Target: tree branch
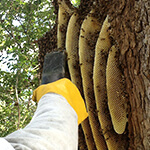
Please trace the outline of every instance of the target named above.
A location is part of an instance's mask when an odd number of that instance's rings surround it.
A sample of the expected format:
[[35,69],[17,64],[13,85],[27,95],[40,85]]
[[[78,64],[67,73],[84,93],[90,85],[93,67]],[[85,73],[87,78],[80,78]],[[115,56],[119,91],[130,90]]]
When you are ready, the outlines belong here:
[[[21,46],[17,41],[14,35],[12,35],[14,34],[10,32],[7,28],[3,27],[6,32],[11,36],[18,45],[20,48],[21,50]],[[1,22],[2,24],[2,19]]]
[[16,82],[15,89],[17,102],[18,110],[18,118],[17,129],[19,129],[20,121],[20,111],[19,102],[18,91],[17,87],[18,89],[18,71],[17,73]]
[[25,116],[22,122],[22,126],[23,125],[27,118],[27,116]]
[[21,22],[20,19],[19,19],[15,16],[14,16],[17,21],[19,22],[23,29],[25,34],[27,34],[27,30],[26,32],[25,28]]

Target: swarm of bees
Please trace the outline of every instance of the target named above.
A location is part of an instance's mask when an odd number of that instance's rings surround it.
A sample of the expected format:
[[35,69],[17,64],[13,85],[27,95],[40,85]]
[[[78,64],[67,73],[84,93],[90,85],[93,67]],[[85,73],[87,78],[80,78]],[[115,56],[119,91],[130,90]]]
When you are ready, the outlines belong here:
[[47,53],[52,52],[50,51],[55,51],[57,46],[57,40],[56,36],[57,32],[57,26],[55,25],[54,27],[41,38],[38,40],[39,50],[39,52],[38,61],[40,65],[39,68],[40,78],[42,74],[42,73],[44,58],[44,57],[46,54]]
[[84,136],[82,136],[78,139],[84,138],[85,142],[79,142],[79,149],[98,150],[126,150],[128,147],[128,138],[126,126],[127,120],[127,102],[125,94],[125,84],[123,78],[123,76],[119,62],[119,51],[115,43],[115,39],[110,36],[109,32],[111,29],[109,22],[109,16],[106,14],[102,14],[99,9],[97,9],[97,2],[86,1],[82,2],[79,8],[74,8],[71,4],[69,0],[57,0],[58,8],[57,27],[55,27],[42,38],[39,41],[39,52],[40,72],[42,72],[43,62],[44,57],[46,53],[55,50],[66,50],[67,56],[67,60],[71,81],[77,86],[85,100],[89,117],[84,121],[81,124]]

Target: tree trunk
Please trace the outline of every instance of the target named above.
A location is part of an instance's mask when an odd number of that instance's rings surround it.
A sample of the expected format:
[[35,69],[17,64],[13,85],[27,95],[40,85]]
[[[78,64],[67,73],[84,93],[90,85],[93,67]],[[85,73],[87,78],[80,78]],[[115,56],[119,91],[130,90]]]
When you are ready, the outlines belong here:
[[120,60],[123,71],[125,76],[126,84],[126,88],[128,93],[129,99],[129,106],[128,113],[129,111],[128,124],[129,136],[130,140],[130,144],[129,149],[131,150],[135,149],[142,150],[148,150],[150,147],[150,1],[148,0],[119,0],[115,1],[109,13],[111,26],[112,28],[111,33],[113,37],[117,42],[120,50]]

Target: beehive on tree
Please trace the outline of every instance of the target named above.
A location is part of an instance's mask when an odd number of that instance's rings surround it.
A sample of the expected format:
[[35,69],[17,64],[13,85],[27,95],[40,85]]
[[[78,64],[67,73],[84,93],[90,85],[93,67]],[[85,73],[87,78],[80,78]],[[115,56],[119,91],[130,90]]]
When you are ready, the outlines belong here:
[[[150,132],[137,132],[141,129],[135,126],[140,123],[134,122],[137,118],[143,118],[142,114],[138,116],[131,114],[133,109],[137,110],[138,107],[134,103],[135,99],[137,99],[137,104],[141,97],[136,97],[137,91],[141,93],[143,88],[137,89],[138,86],[143,86],[139,77],[134,77],[139,84],[140,85],[134,84],[131,91],[132,83],[134,83],[133,79],[132,68],[137,75],[141,73],[135,71],[139,68],[139,63],[136,69],[135,64],[131,67],[126,60],[130,62],[137,62],[136,58],[132,60],[129,58],[133,55],[136,56],[138,49],[142,48],[142,42],[141,45],[135,42],[135,35],[140,42],[139,34],[142,30],[139,25],[135,27],[137,20],[141,20],[135,10],[139,10],[138,2],[131,0],[105,1],[107,0],[82,0],[78,9],[74,7],[69,0],[59,0],[54,2],[57,18],[55,27],[39,40],[39,51],[40,73],[42,69],[44,55],[48,52],[53,51],[65,50],[67,54],[67,62],[71,81],[77,86],[85,100],[89,116],[86,120],[82,122],[79,128],[79,149],[82,150],[108,150],[122,150],[142,148],[147,148],[149,143],[146,138],[143,142],[144,135],[149,136]],[[148,7],[147,1],[144,1],[145,6],[144,11]],[[148,122],[145,130],[148,131]],[[133,92],[135,95],[133,100],[132,98]],[[145,83],[147,86],[147,81],[145,78]],[[131,15],[132,14],[137,14],[137,16]],[[137,136],[139,140],[137,143]]]

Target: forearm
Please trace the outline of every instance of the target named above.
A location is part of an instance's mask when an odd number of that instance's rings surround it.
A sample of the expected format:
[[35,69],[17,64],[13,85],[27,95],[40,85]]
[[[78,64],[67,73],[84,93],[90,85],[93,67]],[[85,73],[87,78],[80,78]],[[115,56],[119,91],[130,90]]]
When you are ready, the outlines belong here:
[[47,150],[45,149],[72,150],[76,150],[78,146],[78,130],[77,115],[73,108],[69,105],[65,98],[59,95],[51,93],[48,93],[43,96],[39,102],[38,105],[37,109],[31,121],[24,129],[20,130],[17,131],[9,135],[5,138],[8,142],[10,142],[15,149],[23,149],[23,147],[27,150],[33,149],[32,150],[42,149]]

